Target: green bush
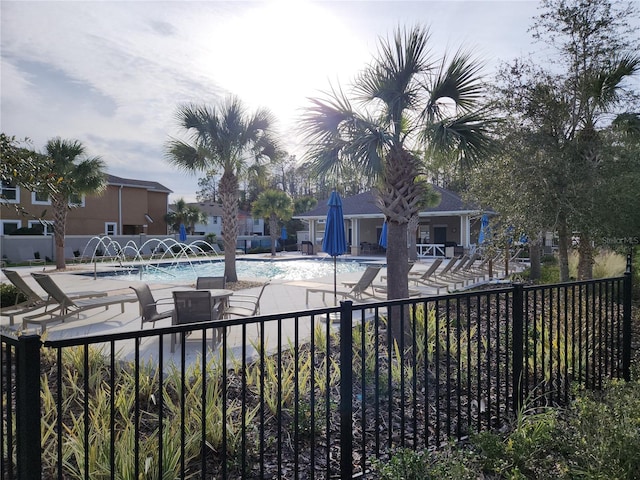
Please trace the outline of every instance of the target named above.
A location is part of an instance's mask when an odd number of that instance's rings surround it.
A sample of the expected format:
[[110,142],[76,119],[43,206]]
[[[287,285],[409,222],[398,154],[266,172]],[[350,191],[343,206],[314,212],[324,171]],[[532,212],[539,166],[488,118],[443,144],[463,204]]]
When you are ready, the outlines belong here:
[[380,480],[475,480],[479,478],[477,474],[479,467],[476,454],[468,450],[456,449],[453,445],[442,450],[426,453],[413,451],[409,449],[398,450],[388,463],[377,463],[376,468]]
[[3,307],[13,305],[27,300],[26,296],[23,295],[14,285],[8,284],[0,284],[0,303]]
[[505,435],[484,431],[471,439],[471,449],[448,447],[442,451],[423,453],[399,450],[388,463],[375,465],[380,480],[445,479],[487,478],[496,479],[599,479],[640,480],[640,383],[614,380],[601,391],[578,391],[572,405],[566,409],[547,409],[543,411],[521,412],[510,432]]

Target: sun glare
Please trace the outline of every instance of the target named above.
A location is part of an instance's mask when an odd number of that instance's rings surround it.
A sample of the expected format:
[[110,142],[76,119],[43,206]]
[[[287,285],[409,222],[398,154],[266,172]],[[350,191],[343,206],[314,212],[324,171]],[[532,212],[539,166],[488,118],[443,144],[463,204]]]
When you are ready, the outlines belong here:
[[221,28],[209,33],[209,57],[205,61],[207,74],[219,85],[237,95],[252,108],[260,106],[270,108],[284,126],[295,117],[307,98],[327,89],[330,81],[349,82],[357,70],[362,67],[356,59],[363,58],[364,43],[359,41],[349,30],[342,21],[320,5],[302,1],[291,2],[280,1],[254,4],[225,22]]

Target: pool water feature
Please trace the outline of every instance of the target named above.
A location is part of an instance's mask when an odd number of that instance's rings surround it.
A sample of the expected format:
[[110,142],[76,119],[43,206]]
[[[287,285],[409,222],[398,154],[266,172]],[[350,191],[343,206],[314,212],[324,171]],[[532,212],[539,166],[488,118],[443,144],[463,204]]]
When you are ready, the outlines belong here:
[[[250,260],[236,259],[236,270],[239,279],[269,278],[292,281],[318,278],[333,274],[334,266],[333,261],[321,260]],[[129,281],[161,282],[195,282],[197,276],[224,276],[224,261],[207,261],[199,262],[143,265],[141,269],[136,267],[126,271],[110,272],[106,275],[114,279]],[[338,274],[365,271],[366,265],[353,261],[337,261],[336,270]]]

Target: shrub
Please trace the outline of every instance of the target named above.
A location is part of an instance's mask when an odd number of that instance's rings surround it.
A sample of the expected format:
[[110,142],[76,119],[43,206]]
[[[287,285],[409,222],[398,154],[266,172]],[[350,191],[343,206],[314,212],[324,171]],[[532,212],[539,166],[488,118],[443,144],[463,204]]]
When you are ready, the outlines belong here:
[[8,284],[0,284],[0,303],[3,307],[6,306],[10,306],[27,300],[27,297],[22,294],[14,285]]
[[376,468],[380,480],[460,480],[475,480],[479,478],[476,472],[479,468],[476,455],[472,452],[450,446],[442,450],[434,452],[415,452],[409,449],[398,450],[388,463],[377,463]]

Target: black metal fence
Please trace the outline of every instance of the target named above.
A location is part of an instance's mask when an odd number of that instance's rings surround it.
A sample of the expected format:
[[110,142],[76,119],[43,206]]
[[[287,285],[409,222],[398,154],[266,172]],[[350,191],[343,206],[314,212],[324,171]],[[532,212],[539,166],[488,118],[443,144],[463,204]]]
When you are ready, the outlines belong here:
[[[629,271],[624,277],[537,287],[518,285],[435,297],[360,305],[344,302],[337,308],[223,321],[229,333],[215,350],[211,346],[213,324],[200,324],[94,337],[42,342],[40,336],[2,337],[0,395],[2,479],[242,478],[325,479],[367,475],[375,459],[385,459],[397,448],[430,449],[485,429],[498,429],[510,420],[519,407],[567,403],[572,383],[598,388],[606,377],[630,378],[631,276]],[[170,359],[166,350],[171,335],[192,330],[192,336],[180,336],[178,357]],[[126,359],[119,352],[132,351]]]

